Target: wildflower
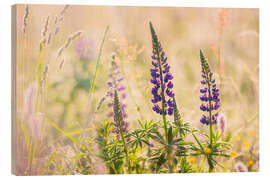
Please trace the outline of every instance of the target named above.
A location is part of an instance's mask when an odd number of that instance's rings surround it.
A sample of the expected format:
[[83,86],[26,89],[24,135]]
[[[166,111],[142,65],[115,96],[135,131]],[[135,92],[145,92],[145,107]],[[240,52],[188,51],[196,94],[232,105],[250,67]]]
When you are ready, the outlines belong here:
[[248,149],[249,148],[249,144],[247,140],[244,140],[243,143],[243,147],[244,149]]
[[150,147],[154,147],[154,145],[152,141],[149,142]]
[[202,75],[203,81],[202,79],[201,83],[204,87],[200,89],[201,97],[200,95],[200,99],[202,102],[200,109],[204,112],[209,112],[209,115],[202,115],[200,122],[207,125],[211,123],[213,124],[217,124],[217,122],[218,112],[215,113],[213,112],[218,110],[220,106],[219,101],[220,103],[219,94],[219,90],[216,86],[215,79],[213,78],[213,74],[210,69],[210,67],[204,55],[203,54],[202,50],[200,50],[200,55],[202,70]]
[[213,41],[211,39],[210,44],[210,48],[214,51],[212,52],[217,53],[217,48]]
[[219,113],[219,114],[217,118],[218,127],[220,132],[224,133],[226,128],[226,117],[223,113]]
[[239,142],[240,140],[241,142],[241,136],[239,134],[235,136],[235,140]]
[[255,163],[256,168],[260,169],[259,168],[259,157],[260,159],[259,151],[257,151],[256,156],[256,165]]
[[230,156],[234,158],[237,157],[238,153],[236,152],[232,152]]
[[24,98],[23,116],[22,118],[23,120],[26,124],[29,129],[30,132],[32,137],[39,141],[41,140],[42,136],[43,119],[41,115],[36,112],[35,108],[37,97],[37,87],[36,83],[32,83],[26,91]]
[[205,150],[206,155],[207,154],[211,154],[212,150],[211,149],[207,147]]
[[248,171],[246,166],[241,162],[240,161],[236,163],[235,166],[235,170],[238,172],[247,172]]
[[249,166],[253,166],[254,165],[254,161],[252,160],[251,160],[248,162]]
[[229,18],[228,13],[225,9],[223,9],[219,11],[218,15],[218,19],[216,29],[219,36],[221,36],[222,35],[224,26],[229,22]]
[[191,156],[188,160],[189,162],[193,164],[194,163],[196,162],[196,158],[192,157]]
[[[127,114],[125,108],[126,110],[127,105],[123,103],[124,99],[126,99],[127,96],[125,92],[126,87],[125,86],[121,84],[124,79],[124,78],[120,76],[120,72],[118,67],[115,61],[114,62],[115,58],[113,55],[113,61],[111,62],[111,66],[109,76],[110,80],[107,83],[107,84],[109,87],[109,91],[108,93],[112,100],[112,101],[107,104],[110,108],[113,104],[114,91],[116,90],[121,94],[119,94],[121,101],[121,107],[124,119],[125,118],[127,118]],[[110,112],[108,116],[110,117],[113,116],[113,112]]]
[[115,89],[114,93],[114,97],[113,110],[114,121],[113,126],[114,124],[114,130],[113,130],[118,136],[123,133],[124,135],[127,131],[128,125],[128,122],[126,121],[124,121],[124,119],[122,111],[121,104],[120,104],[117,91]]
[[[108,95],[111,99],[111,100],[107,105],[108,107],[112,107],[114,105],[114,101],[115,91],[116,91],[121,94],[119,94],[121,101],[125,101],[123,100],[126,99],[126,93],[124,92],[125,88],[125,86],[120,83],[124,80],[122,79],[124,78],[120,77],[120,72],[116,63],[114,60],[115,57],[113,55],[113,60],[111,63],[111,67],[109,75],[110,79],[107,83],[109,87]],[[120,106],[121,112],[123,119],[124,123],[123,130],[124,134],[127,130],[128,126],[128,122],[124,121],[127,117],[126,109],[127,105],[122,102],[119,102]],[[113,132],[117,134],[119,134],[119,129],[116,124],[115,122]],[[111,111],[108,115],[110,117],[114,116],[114,112]],[[117,98],[119,98],[118,96]]]
[[28,120],[30,117],[35,111],[35,104],[37,93],[37,87],[36,83],[32,83],[26,91],[25,95],[24,96],[24,101],[23,114],[23,118],[21,118],[25,121],[29,121]]
[[172,90],[174,85],[173,85],[172,81],[173,77],[171,73],[170,72],[170,66],[167,62],[167,58],[159,41],[151,23],[150,21],[150,26],[152,37],[153,50],[152,61],[153,68],[151,69],[150,69],[152,80],[151,78],[151,82],[154,86],[152,89],[153,98],[152,100],[153,106],[152,110],[161,115],[172,115],[174,110],[174,104],[173,100],[174,94]]
[[75,48],[77,54],[79,59],[82,60],[89,60],[94,59],[96,55],[95,54],[95,50],[94,50],[96,45],[94,40],[89,38],[79,38],[76,43]]
[[249,132],[251,136],[255,136],[255,131],[254,130],[250,130],[250,132]]

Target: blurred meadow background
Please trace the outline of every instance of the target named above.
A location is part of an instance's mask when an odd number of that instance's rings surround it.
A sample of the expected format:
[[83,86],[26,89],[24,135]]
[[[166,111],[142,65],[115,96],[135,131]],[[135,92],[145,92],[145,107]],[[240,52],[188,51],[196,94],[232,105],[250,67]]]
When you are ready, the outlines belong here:
[[[222,168],[217,168],[218,172],[259,171],[259,13],[259,9],[238,9],[169,7],[80,6],[44,5],[16,5],[17,36],[16,43],[16,152],[15,175],[69,174],[100,174],[109,173],[98,155],[99,148],[95,140],[98,135],[96,129],[104,122],[113,118],[110,115],[112,98],[108,96],[110,75],[115,67],[120,73],[125,94],[119,95],[126,107],[127,120],[129,124],[129,129],[138,128],[138,120],[144,121],[153,119],[157,121],[163,118],[152,111],[151,92],[150,74],[152,49],[152,41],[149,26],[151,20],[168,58],[174,78],[174,91],[176,100],[184,122],[188,123],[202,132],[208,132],[207,126],[200,124],[200,95],[201,67],[199,49],[203,49],[220,90],[221,106],[220,111],[223,115],[225,120],[224,134],[229,138],[232,146],[229,152],[230,157],[222,160]],[[192,157],[187,158],[194,172],[203,172],[206,165],[204,158]],[[78,144],[82,144],[91,152],[85,155]],[[90,89],[96,72],[96,76],[94,91]],[[40,105],[37,111],[35,102],[38,97]],[[96,71],[97,58],[100,64]],[[38,86],[37,79],[41,82]],[[192,139],[191,135],[186,139]]]

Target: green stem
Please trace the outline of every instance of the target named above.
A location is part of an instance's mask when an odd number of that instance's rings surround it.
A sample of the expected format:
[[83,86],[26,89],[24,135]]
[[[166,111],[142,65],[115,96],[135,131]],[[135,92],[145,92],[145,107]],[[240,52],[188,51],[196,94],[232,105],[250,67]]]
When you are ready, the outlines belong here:
[[[209,107],[209,117],[210,131],[210,144],[212,148],[213,139],[212,141],[213,137],[212,122],[212,113],[211,106],[212,104],[210,99],[209,97],[209,99],[208,101]],[[210,78],[208,78],[208,90],[209,96],[210,97],[211,97],[211,94],[210,87],[211,89],[210,85],[209,80],[210,82]]]
[[164,103],[165,97],[163,87],[164,87],[163,76],[162,71],[160,58],[160,54],[158,54],[158,58],[159,68],[161,79],[160,77],[161,83],[161,88],[162,104],[162,114],[164,127],[166,139],[167,143],[168,141],[168,137],[167,128],[167,124],[165,112],[165,101]]
[[131,174],[131,170],[130,163],[128,156],[128,152],[126,143],[124,137],[123,133],[122,128],[120,128],[120,132],[122,140],[124,144],[124,151],[126,156],[126,160],[128,167],[128,173]]
[[173,171],[172,166],[170,162],[171,158],[170,156],[171,152],[171,150],[169,146],[168,132],[167,127],[167,122],[165,112],[165,101],[164,103],[165,97],[163,87],[164,87],[163,76],[162,71],[160,57],[160,53],[158,56],[159,68],[161,79],[160,77],[161,83],[161,89],[162,105],[162,114],[164,126],[165,134],[167,145],[167,156],[168,160],[167,158],[170,173],[174,172]]
[[167,155],[167,156],[169,171],[171,173],[173,173],[173,167],[171,161],[171,149],[168,144]]
[[[209,121],[210,129],[209,127],[210,131],[210,148],[212,149],[213,140],[213,136],[212,121],[212,111],[211,107],[212,103],[211,104],[211,100],[210,97],[208,101],[209,105]],[[213,96],[211,95],[211,91],[210,88],[211,90],[210,81],[209,74],[207,75],[208,81],[208,89],[209,97]],[[209,168],[209,172],[212,172],[213,170],[213,166],[209,164],[209,160],[208,159]],[[208,155],[211,156],[211,155],[212,154]],[[212,157],[207,157],[210,158]]]

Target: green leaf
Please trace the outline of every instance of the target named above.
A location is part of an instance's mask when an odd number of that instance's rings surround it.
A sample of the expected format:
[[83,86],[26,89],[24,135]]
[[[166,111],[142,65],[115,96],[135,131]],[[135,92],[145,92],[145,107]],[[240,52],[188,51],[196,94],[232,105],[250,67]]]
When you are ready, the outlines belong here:
[[188,142],[182,141],[175,144],[180,145],[191,145],[195,143],[191,142]]
[[172,142],[173,136],[172,132],[172,128],[171,125],[168,131],[168,143],[170,144]]

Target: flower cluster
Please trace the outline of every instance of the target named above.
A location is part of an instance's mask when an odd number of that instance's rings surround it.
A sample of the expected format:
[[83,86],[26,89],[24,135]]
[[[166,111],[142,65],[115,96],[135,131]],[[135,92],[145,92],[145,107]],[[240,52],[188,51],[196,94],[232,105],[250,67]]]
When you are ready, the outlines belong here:
[[[211,123],[216,125],[217,121],[218,114],[217,110],[218,110],[220,106],[219,101],[220,103],[219,94],[219,89],[216,87],[215,80],[213,77],[213,73],[211,71],[208,63],[204,55],[203,54],[202,50],[200,50],[200,55],[202,70],[202,75],[203,81],[202,79],[201,83],[204,87],[200,89],[201,97],[200,95],[200,99],[202,102],[200,108],[202,111],[207,112],[210,114],[208,115],[202,115],[200,122],[207,125]],[[216,111],[215,113],[213,112]]]
[[[166,115],[172,115],[174,110],[174,104],[173,100],[174,94],[172,90],[173,86],[172,80],[173,78],[172,74],[170,72],[170,67],[167,62],[167,56],[166,58],[165,53],[163,50],[151,23],[150,22],[150,26],[152,37],[153,50],[152,61],[153,69],[152,67],[150,71],[151,73],[151,83],[155,85],[152,89],[152,91],[153,97],[152,102],[154,105],[152,109],[157,113],[161,115],[164,113]],[[161,103],[161,108],[159,104],[159,103]]]
[[[114,94],[116,90],[118,92],[120,96],[121,102],[119,102],[121,110],[121,113],[123,117],[123,119],[126,119],[127,117],[126,109],[127,105],[124,103],[122,102],[126,99],[126,95],[125,91],[126,87],[120,83],[124,80],[122,79],[124,78],[120,77],[120,72],[116,63],[114,60],[115,60],[115,56],[113,56],[113,60],[111,63],[110,74],[109,72],[110,81],[107,83],[109,87],[108,95],[111,99],[111,100],[108,104],[107,103],[108,107],[112,107],[114,104]],[[114,122],[114,129],[113,131],[117,134],[119,134],[120,130],[117,122]],[[127,131],[128,127],[128,122],[123,120],[125,122],[123,123],[122,124],[123,131],[124,133]],[[114,116],[114,112],[111,111],[108,115],[109,117],[113,117]]]
[[118,94],[116,90],[114,92],[113,110],[114,114],[113,112],[114,121],[113,125],[114,127],[113,132],[118,136],[123,133],[124,134],[126,134],[128,130],[128,122],[124,120],[123,110],[122,105],[119,101]]
[[80,60],[90,60],[95,58],[96,54],[95,55],[95,50],[96,44],[94,40],[89,38],[79,38],[77,42],[75,48],[77,54]]

